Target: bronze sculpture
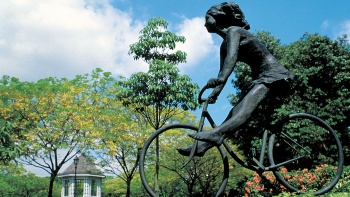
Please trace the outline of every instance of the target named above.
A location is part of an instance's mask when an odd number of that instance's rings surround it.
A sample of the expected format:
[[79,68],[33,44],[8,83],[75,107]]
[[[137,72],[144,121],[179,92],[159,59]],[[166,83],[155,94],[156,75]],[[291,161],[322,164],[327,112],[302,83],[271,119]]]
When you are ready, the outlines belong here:
[[[330,191],[337,183],[342,175],[344,160],[344,155],[341,143],[333,129],[323,120],[313,115],[305,113],[292,113],[281,118],[271,125],[269,119],[265,120],[268,126],[257,125],[254,135],[259,135],[259,129],[263,130],[257,149],[260,154],[256,154],[256,147],[252,146],[250,154],[242,160],[224,139],[245,124],[257,107],[264,103],[273,104],[275,98],[288,94],[294,75],[281,65],[277,59],[271,54],[261,42],[247,31],[250,27],[238,5],[234,3],[223,3],[212,7],[207,11],[205,25],[209,33],[215,33],[223,38],[220,53],[220,70],[217,77],[209,80],[199,93],[198,100],[203,105],[199,125],[177,123],[164,126],[152,134],[145,142],[140,154],[140,177],[145,188],[150,195],[155,197],[160,195],[158,188],[151,185],[158,185],[158,179],[149,179],[152,175],[146,176],[146,171],[151,174],[153,169],[163,169],[167,178],[173,176],[172,180],[179,180],[175,184],[187,182],[188,173],[195,174],[196,180],[202,181],[197,175],[205,176],[207,180],[208,173],[193,173],[193,169],[198,170],[193,165],[200,160],[206,162],[209,157],[213,156],[221,162],[220,167],[222,178],[215,187],[215,196],[222,196],[228,181],[229,173],[229,167],[227,153],[238,163],[245,168],[255,171],[261,176],[267,171],[272,171],[277,182],[292,192],[320,195]],[[232,109],[221,126],[217,127],[208,110],[208,104],[215,102],[235,67],[237,62],[243,62],[251,67],[252,79],[250,84],[242,92],[242,97]],[[310,184],[303,181],[295,181],[295,177],[306,177],[310,174],[319,172],[320,166],[327,165],[337,173],[322,173],[318,175],[320,182],[316,184]],[[154,147],[159,145],[161,142],[166,156],[165,158],[155,157]],[[198,140],[193,140],[193,145],[181,148],[184,138],[189,133],[197,133],[189,136]],[[203,159],[193,160],[193,156],[203,156],[205,152],[213,146],[218,146],[209,154]],[[202,97],[204,92],[210,87],[215,88],[207,99]],[[176,149],[181,154],[189,157],[176,157],[177,154],[167,154]],[[212,130],[203,131],[205,121],[209,122]],[[192,180],[187,193],[192,193],[193,183]],[[184,193],[183,187],[178,186],[178,192]],[[208,196],[207,190],[203,188],[202,194]],[[266,111],[274,110],[272,105]],[[265,112],[267,119],[271,112]],[[323,146],[326,142],[330,146]],[[158,140],[160,136],[163,140]]]
[[[222,144],[224,138],[246,123],[250,116],[263,100],[269,97],[275,97],[284,93],[290,89],[290,84],[294,77],[294,75],[280,64],[278,60],[270,53],[262,43],[249,32],[250,26],[246,20],[243,13],[237,4],[232,2],[225,2],[214,6],[207,11],[205,19],[205,26],[209,33],[215,33],[222,37],[223,41],[220,48],[220,69],[217,78],[212,78],[207,82],[207,86],[214,88],[213,92],[209,96],[212,103],[214,103],[225,85],[235,66],[238,61],[243,62],[249,65],[252,71],[252,81],[245,94],[238,103],[229,113],[222,125],[211,130],[201,132],[189,136],[200,141],[195,155],[201,156],[210,148],[214,146],[218,146]],[[189,155],[193,146],[178,148],[179,153],[183,155]]]

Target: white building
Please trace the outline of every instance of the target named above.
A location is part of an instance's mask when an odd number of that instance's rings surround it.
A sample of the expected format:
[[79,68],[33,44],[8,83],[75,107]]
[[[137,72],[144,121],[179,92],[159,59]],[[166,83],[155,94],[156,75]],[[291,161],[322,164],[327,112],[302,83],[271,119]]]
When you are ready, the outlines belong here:
[[[78,157],[78,163],[76,169],[76,187],[74,190],[75,182],[75,166],[74,162],[62,173],[57,176],[62,180],[62,184],[61,197],[101,197],[102,195],[101,187],[102,183],[102,178],[106,178],[97,168],[94,164],[91,159],[83,154]],[[74,192],[77,194],[74,196]]]

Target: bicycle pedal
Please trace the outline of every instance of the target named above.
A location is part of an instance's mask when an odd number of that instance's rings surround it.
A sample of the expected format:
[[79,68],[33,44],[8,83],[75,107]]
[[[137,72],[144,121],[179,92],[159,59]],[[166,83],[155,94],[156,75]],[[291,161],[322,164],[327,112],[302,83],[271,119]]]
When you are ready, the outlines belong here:
[[249,155],[249,157],[253,158],[256,157],[256,149],[254,148],[250,148]]

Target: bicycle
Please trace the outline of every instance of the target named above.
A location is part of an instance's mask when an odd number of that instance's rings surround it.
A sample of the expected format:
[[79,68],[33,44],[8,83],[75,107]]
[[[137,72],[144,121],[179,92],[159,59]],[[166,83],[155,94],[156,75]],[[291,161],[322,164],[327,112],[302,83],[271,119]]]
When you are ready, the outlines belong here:
[[[290,191],[301,193],[311,193],[315,195],[323,194],[329,191],[336,185],[342,174],[344,158],[341,142],[334,131],[325,121],[311,114],[301,113],[291,114],[281,119],[268,130],[264,130],[261,140],[259,159],[254,148],[246,162],[236,154],[229,145],[228,140],[224,140],[223,144],[206,152],[203,157],[193,157],[199,141],[190,138],[188,134],[202,131],[206,119],[212,127],[217,127],[207,109],[209,102],[208,98],[202,98],[203,92],[207,89],[206,85],[199,94],[198,100],[203,106],[199,126],[184,124],[171,124],[160,129],[151,135],[145,143],[140,155],[139,167],[142,183],[150,196],[189,196],[194,187],[200,187],[201,192],[206,196],[210,195],[221,196],[225,189],[229,176],[229,166],[226,151],[238,163],[244,167],[257,172],[261,175],[267,171],[272,171],[277,181]],[[194,145],[188,158],[177,153],[176,148],[187,144],[192,141]],[[158,149],[167,153],[154,158],[155,148],[155,142],[158,137]],[[160,178],[152,174],[157,168],[164,177]],[[216,192],[205,191],[216,187]],[[219,182],[215,182],[220,172]],[[306,132],[309,136],[299,135]],[[164,181],[164,184],[158,184],[158,181]],[[206,164],[213,167],[203,166]],[[319,180],[319,184],[314,183]],[[220,163],[216,162],[221,159]]]

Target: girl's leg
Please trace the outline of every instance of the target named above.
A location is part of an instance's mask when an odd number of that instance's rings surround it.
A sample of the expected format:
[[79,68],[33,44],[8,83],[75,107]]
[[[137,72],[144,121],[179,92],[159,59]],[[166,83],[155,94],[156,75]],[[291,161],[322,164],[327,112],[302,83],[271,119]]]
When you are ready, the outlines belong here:
[[231,132],[235,130],[245,123],[251,116],[254,111],[261,102],[265,99],[268,94],[269,90],[264,84],[256,84],[244,97],[230,112],[228,116],[222,125],[211,130],[205,131],[190,135],[191,137],[201,141],[207,142],[218,146],[222,144],[223,139],[227,136],[229,132]]

